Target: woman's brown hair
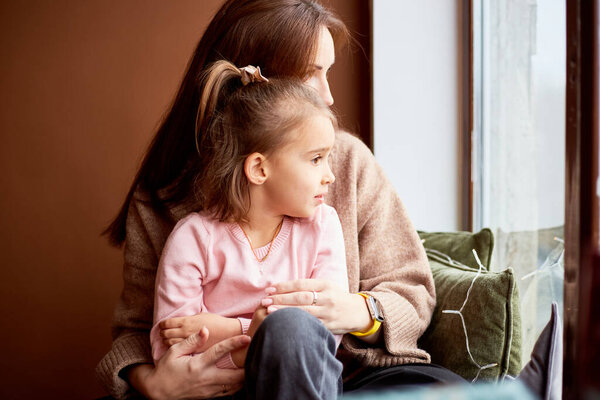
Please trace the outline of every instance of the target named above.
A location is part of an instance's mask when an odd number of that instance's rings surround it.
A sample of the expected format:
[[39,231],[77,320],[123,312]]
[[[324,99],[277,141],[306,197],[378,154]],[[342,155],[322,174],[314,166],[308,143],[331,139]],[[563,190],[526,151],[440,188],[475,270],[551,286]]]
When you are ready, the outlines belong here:
[[193,193],[195,174],[188,166],[197,155],[195,129],[200,96],[203,90],[201,77],[207,66],[218,60],[225,59],[238,66],[258,65],[267,77],[289,77],[305,80],[312,72],[321,27],[326,27],[330,32],[337,47],[345,43],[349,37],[347,29],[341,20],[315,0],[227,0],[214,16],[202,37],[193,55],[172,106],[154,137],[118,214],[105,231],[111,243],[118,246],[125,240],[127,215],[134,192],[139,188],[149,194],[153,208],[168,217],[168,208],[184,201]]
[[204,90],[202,94],[197,125],[203,131],[197,146],[199,156],[191,163],[189,170],[195,177],[194,192],[199,207],[210,212],[222,221],[234,220],[238,222],[244,221],[250,208],[249,184],[244,171],[245,159],[253,153],[260,153],[268,157],[273,153],[294,139],[292,132],[308,119],[317,116],[322,116],[330,120],[335,128],[337,124],[333,114],[315,90],[302,83],[299,78],[276,78],[243,85],[241,69],[226,61],[218,61],[208,68],[202,79]]

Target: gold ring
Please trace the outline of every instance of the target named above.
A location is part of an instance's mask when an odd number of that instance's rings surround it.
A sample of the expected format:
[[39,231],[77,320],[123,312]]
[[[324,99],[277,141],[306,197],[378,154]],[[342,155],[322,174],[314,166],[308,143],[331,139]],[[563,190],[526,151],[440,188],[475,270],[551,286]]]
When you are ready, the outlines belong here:
[[312,306],[316,305],[318,297],[318,296],[316,291],[312,291],[313,296],[313,300],[311,304]]

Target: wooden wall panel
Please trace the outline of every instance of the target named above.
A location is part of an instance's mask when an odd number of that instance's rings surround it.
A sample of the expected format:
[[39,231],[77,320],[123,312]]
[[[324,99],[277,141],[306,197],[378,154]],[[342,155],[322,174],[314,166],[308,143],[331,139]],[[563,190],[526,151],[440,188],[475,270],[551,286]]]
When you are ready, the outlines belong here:
[[[189,57],[220,0],[131,0],[112,2],[101,0],[0,2],[0,133],[1,137],[0,154],[0,249],[3,278],[0,284],[0,314],[3,318],[0,339],[4,349],[0,364],[0,398],[93,398],[104,394],[94,377],[93,368],[110,346],[110,324],[113,310],[122,286],[121,274],[122,256],[120,251],[110,247],[99,234],[120,207],[143,153],[178,86]],[[332,89],[344,124],[370,138],[368,62],[360,51],[355,50],[341,55],[332,75]],[[362,43],[369,41],[366,21],[367,1],[331,1]]]

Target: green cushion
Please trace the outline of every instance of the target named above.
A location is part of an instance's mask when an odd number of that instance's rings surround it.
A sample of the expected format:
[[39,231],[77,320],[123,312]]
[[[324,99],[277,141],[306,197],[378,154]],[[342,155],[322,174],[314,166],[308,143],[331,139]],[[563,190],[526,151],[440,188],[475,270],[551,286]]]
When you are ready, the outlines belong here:
[[[500,272],[491,272],[484,270],[477,276],[478,270],[429,255],[429,260],[436,288],[437,302],[430,326],[419,342],[420,346],[431,354],[432,362],[445,367],[471,381],[478,376],[477,380],[498,380],[506,375],[517,376],[521,368],[521,324],[518,294],[515,277],[511,269]],[[464,303],[461,313],[464,319],[468,337],[468,344],[475,362],[481,366],[496,363],[498,365],[480,371],[469,355],[462,322],[459,314],[443,313],[444,310],[460,310]],[[473,282],[467,302],[464,301]]]
[[472,249],[476,250],[479,258],[486,269],[489,270],[494,244],[493,232],[489,228],[485,228],[476,233],[466,232],[418,232],[420,237],[424,240],[423,244],[426,250],[433,250],[433,252],[428,251],[428,255],[432,254],[443,253],[441,256],[445,256],[460,263],[473,268],[478,269],[478,265],[472,253]]

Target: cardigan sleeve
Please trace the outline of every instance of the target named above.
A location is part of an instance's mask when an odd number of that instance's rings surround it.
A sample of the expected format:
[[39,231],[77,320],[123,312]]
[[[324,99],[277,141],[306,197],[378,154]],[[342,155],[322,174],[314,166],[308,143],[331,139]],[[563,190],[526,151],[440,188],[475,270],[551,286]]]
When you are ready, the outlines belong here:
[[96,374],[103,387],[115,398],[125,398],[138,394],[120,374],[123,369],[133,365],[153,362],[151,352],[149,334],[152,325],[155,281],[159,257],[166,238],[175,223],[157,212],[137,191],[130,204],[126,225],[127,234],[124,249],[124,259],[123,274],[124,286],[114,313],[112,329],[113,346],[96,367]]
[[398,195],[368,148],[357,138],[345,134],[342,139],[345,143],[343,149],[345,153],[339,155],[341,164],[348,172],[340,178],[355,182],[355,198],[356,238],[350,238],[350,242],[358,240],[358,291],[366,292],[376,298],[381,305],[385,319],[383,325],[384,348],[374,348],[351,335],[344,335],[344,347],[365,364],[383,366],[409,362],[430,362],[430,357],[426,352],[418,348],[417,341],[429,324],[435,304],[435,291],[431,271],[421,242]]

